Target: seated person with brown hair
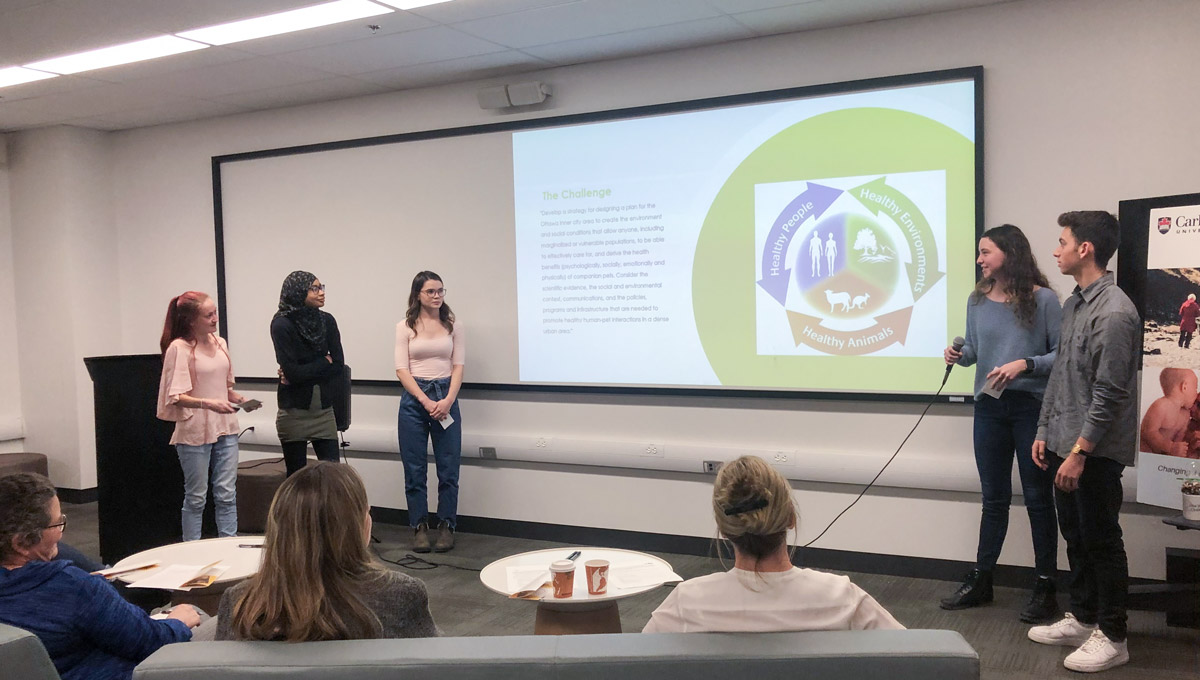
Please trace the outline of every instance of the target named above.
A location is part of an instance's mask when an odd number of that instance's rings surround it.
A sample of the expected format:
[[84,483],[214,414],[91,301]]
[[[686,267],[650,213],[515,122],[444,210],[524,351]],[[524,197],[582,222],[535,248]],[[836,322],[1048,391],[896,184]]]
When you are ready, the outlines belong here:
[[309,641],[390,638],[431,637],[438,634],[429,610],[426,588],[419,579],[382,567],[368,550],[372,525],[365,488],[357,472],[349,465],[321,462],[299,469],[282,483],[269,508],[261,567],[256,575],[228,590],[221,599],[216,632],[216,640]]
[[67,523],[54,487],[42,474],[20,473],[0,478],[0,622],[19,627],[38,636],[63,680],[129,680],[135,666],[165,644],[191,640],[193,628],[200,624],[200,615],[189,605],[177,605],[165,620],[156,620],[123,599],[103,577],[91,575],[66,561],[54,560]]
[[642,632],[761,632],[826,630],[904,629],[878,602],[844,576],[793,567],[786,541],[787,530],[797,527],[797,513],[786,478],[759,457],[744,456],[721,467],[714,486],[712,503],[719,533],[732,544],[735,558],[734,569],[681,582],[654,612]]

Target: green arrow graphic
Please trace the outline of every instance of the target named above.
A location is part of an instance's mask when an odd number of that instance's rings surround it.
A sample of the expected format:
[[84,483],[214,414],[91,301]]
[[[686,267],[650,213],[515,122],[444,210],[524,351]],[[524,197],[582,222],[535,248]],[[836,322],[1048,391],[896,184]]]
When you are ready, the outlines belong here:
[[946,274],[938,269],[938,251],[931,227],[921,211],[905,194],[886,184],[885,177],[880,177],[847,192],[874,214],[886,214],[900,227],[908,244],[912,260],[905,265],[914,301],[918,300],[934,286]]

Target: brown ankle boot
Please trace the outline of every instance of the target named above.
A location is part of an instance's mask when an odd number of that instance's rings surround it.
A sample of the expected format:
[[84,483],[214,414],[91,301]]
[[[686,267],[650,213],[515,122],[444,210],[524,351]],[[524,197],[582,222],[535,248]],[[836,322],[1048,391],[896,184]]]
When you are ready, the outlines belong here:
[[441,521],[436,530],[436,537],[433,549],[436,552],[446,552],[452,549],[455,544],[454,529],[445,521]]
[[412,548],[414,552],[421,553],[428,553],[431,549],[431,545],[429,533],[429,528],[427,522],[421,522],[415,529]]

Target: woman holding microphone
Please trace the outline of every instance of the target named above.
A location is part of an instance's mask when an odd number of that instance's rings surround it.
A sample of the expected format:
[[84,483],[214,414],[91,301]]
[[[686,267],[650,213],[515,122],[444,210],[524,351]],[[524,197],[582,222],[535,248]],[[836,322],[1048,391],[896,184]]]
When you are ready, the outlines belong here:
[[[462,383],[465,354],[465,339],[462,327],[445,301],[446,290],[440,277],[432,271],[421,271],[412,280],[405,320],[397,324],[395,354],[396,374],[405,389],[398,411],[398,438],[404,469],[406,498],[410,525],[414,530],[413,550],[417,552],[446,551],[453,549],[457,510],[459,469],[461,454],[461,425],[457,396]],[[438,479],[438,501],[435,525],[431,533],[426,487],[427,469],[427,443],[431,439],[433,447]]]
[[1028,623],[1047,621],[1058,613],[1054,580],[1057,570],[1057,524],[1053,493],[1053,475],[1038,468],[1030,457],[1043,395],[1055,359],[1061,322],[1061,306],[1032,255],[1030,244],[1019,228],[1006,224],[986,231],[977,246],[982,277],[968,299],[965,343],[960,352],[949,346],[945,351],[946,363],[967,366],[978,364],[974,384],[974,452],[982,490],[982,509],[976,564],[956,593],[940,601],[942,609],[955,610],[991,603],[993,575],[1008,527],[1013,459],[1015,452],[1024,501],[1031,525],[1037,580],[1030,600],[1019,619]]
[[246,399],[233,390],[234,376],[226,341],[217,335],[218,316],[215,302],[205,293],[190,291],[173,298],[169,304],[160,343],[163,359],[157,410],[158,418],[176,423],[170,443],[175,445],[184,476],[184,499],[181,515],[183,541],[200,539],[202,517],[211,475],[217,528],[219,537],[237,536],[236,488],[239,426],[235,406]]

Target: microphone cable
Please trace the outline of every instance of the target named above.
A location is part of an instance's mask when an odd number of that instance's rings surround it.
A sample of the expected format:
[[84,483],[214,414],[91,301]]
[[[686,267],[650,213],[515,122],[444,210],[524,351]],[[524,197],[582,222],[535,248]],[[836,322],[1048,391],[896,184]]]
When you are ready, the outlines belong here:
[[818,541],[842,516],[859,502],[891,464],[919,426],[926,414],[937,401],[949,377],[949,370],[938,389],[922,411],[916,422],[892,455],[870,482],[866,485],[854,500],[844,509],[813,539],[799,548],[808,548]]

